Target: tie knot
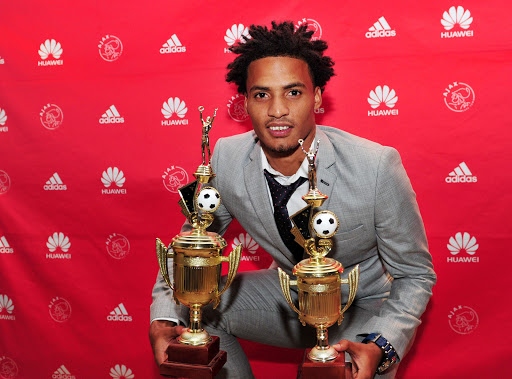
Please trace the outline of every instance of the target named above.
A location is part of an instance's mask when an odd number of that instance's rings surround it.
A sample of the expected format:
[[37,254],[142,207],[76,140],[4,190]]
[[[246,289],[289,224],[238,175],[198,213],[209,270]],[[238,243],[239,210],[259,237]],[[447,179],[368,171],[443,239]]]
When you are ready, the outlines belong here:
[[308,179],[302,177],[298,178],[295,182],[289,185],[283,185],[276,181],[274,177],[266,170],[264,170],[264,174],[268,183],[274,206],[274,207],[285,206],[289,200],[294,191]]

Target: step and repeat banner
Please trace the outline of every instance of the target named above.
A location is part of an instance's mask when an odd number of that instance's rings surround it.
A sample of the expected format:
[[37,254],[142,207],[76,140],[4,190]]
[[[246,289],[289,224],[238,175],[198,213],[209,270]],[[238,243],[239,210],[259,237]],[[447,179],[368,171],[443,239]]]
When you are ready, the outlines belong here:
[[[511,81],[512,29],[507,16],[512,7],[506,0],[489,2],[440,0],[414,3],[404,1],[318,2],[261,0],[255,3],[224,1],[30,1],[0,3],[0,378],[158,378],[148,339],[150,293],[157,274],[155,237],[169,243],[183,222],[177,189],[193,179],[191,174],[201,162],[199,106],[204,106],[206,116],[218,109],[211,135],[212,147],[217,139],[252,129],[237,88],[224,82],[227,65],[234,57],[228,49],[245,34],[249,25],[291,20],[298,26],[307,22],[315,37],[328,41],[337,74],[327,86],[317,121],[398,149],[417,194],[439,280],[410,353],[401,366],[398,378],[497,377],[512,351],[506,334],[510,329],[508,249],[511,243],[511,151],[511,120],[508,97]],[[258,378],[294,378],[303,351],[272,348],[242,341]],[[242,271],[269,267],[271,259],[235,221],[225,236],[229,246],[243,243]]]

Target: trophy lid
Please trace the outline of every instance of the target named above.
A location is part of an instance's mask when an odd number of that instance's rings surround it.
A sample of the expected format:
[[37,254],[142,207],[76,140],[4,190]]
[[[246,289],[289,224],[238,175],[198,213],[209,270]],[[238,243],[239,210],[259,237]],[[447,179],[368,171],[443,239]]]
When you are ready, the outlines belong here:
[[171,245],[173,248],[194,250],[198,250],[202,249],[207,250],[221,250],[228,245],[223,237],[216,233],[212,232],[207,232],[203,230],[199,229],[195,229],[189,232],[180,233],[173,238]]
[[311,258],[309,259],[305,259],[300,262],[294,267],[293,271],[293,275],[300,277],[324,277],[333,275],[337,275],[345,270],[344,269],[341,263],[331,258]]

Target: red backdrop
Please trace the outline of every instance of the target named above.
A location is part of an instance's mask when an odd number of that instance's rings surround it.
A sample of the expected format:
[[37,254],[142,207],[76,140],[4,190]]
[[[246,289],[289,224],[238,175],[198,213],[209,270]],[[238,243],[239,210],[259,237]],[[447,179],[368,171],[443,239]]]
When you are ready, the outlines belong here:
[[[251,129],[234,87],[224,83],[225,67],[234,57],[225,50],[252,23],[268,25],[272,19],[310,22],[317,35],[329,42],[337,74],[328,85],[317,121],[398,148],[416,190],[439,280],[417,336],[416,344],[399,371],[399,377],[496,377],[512,351],[506,332],[510,331],[506,257],[511,238],[510,207],[510,112],[506,110],[511,71],[512,28],[507,15],[512,9],[508,1],[433,1],[414,3],[403,1],[332,2],[274,1],[264,0],[254,3],[225,1],[81,2],[33,0],[0,4],[0,378],[146,378],[158,376],[147,338],[151,289],[158,269],[154,245],[155,236],[168,243],[183,222],[176,189],[189,181],[200,160],[200,127],[198,106],[203,105],[209,115],[218,107],[211,140]],[[244,342],[258,378],[294,378],[301,351],[272,349]],[[230,245],[236,237],[244,243],[242,270],[266,268],[271,260],[239,226],[233,225],[225,236]]]

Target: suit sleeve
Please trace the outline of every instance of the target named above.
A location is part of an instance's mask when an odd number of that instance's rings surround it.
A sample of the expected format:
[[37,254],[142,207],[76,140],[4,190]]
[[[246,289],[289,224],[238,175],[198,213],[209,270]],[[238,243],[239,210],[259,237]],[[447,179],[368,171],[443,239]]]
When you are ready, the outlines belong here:
[[406,349],[417,327],[421,323],[420,319],[432,294],[432,288],[436,281],[423,223],[416,200],[416,197],[397,151],[391,148],[384,148],[380,160],[376,182],[375,205],[375,223],[377,242],[380,257],[385,267],[393,279],[389,296],[382,306],[378,315],[370,320],[361,330],[365,333],[381,333],[393,345],[399,356],[403,357]]
[[[150,307],[150,319],[170,319],[179,320],[181,324],[188,325],[188,308],[182,305],[176,305],[172,293],[159,271],[152,293],[152,303]],[[232,220],[231,216],[222,203],[215,213],[215,219],[213,225],[207,230],[216,232],[223,235]],[[219,140],[216,145],[212,158],[212,169],[216,172],[221,140]],[[173,258],[168,259],[169,275],[170,281],[173,282]],[[211,184],[218,189],[222,196],[221,188],[219,188],[222,184],[218,179],[214,179]],[[192,228],[189,223],[185,222],[180,232],[188,231]],[[178,214],[178,207],[176,211]]]

